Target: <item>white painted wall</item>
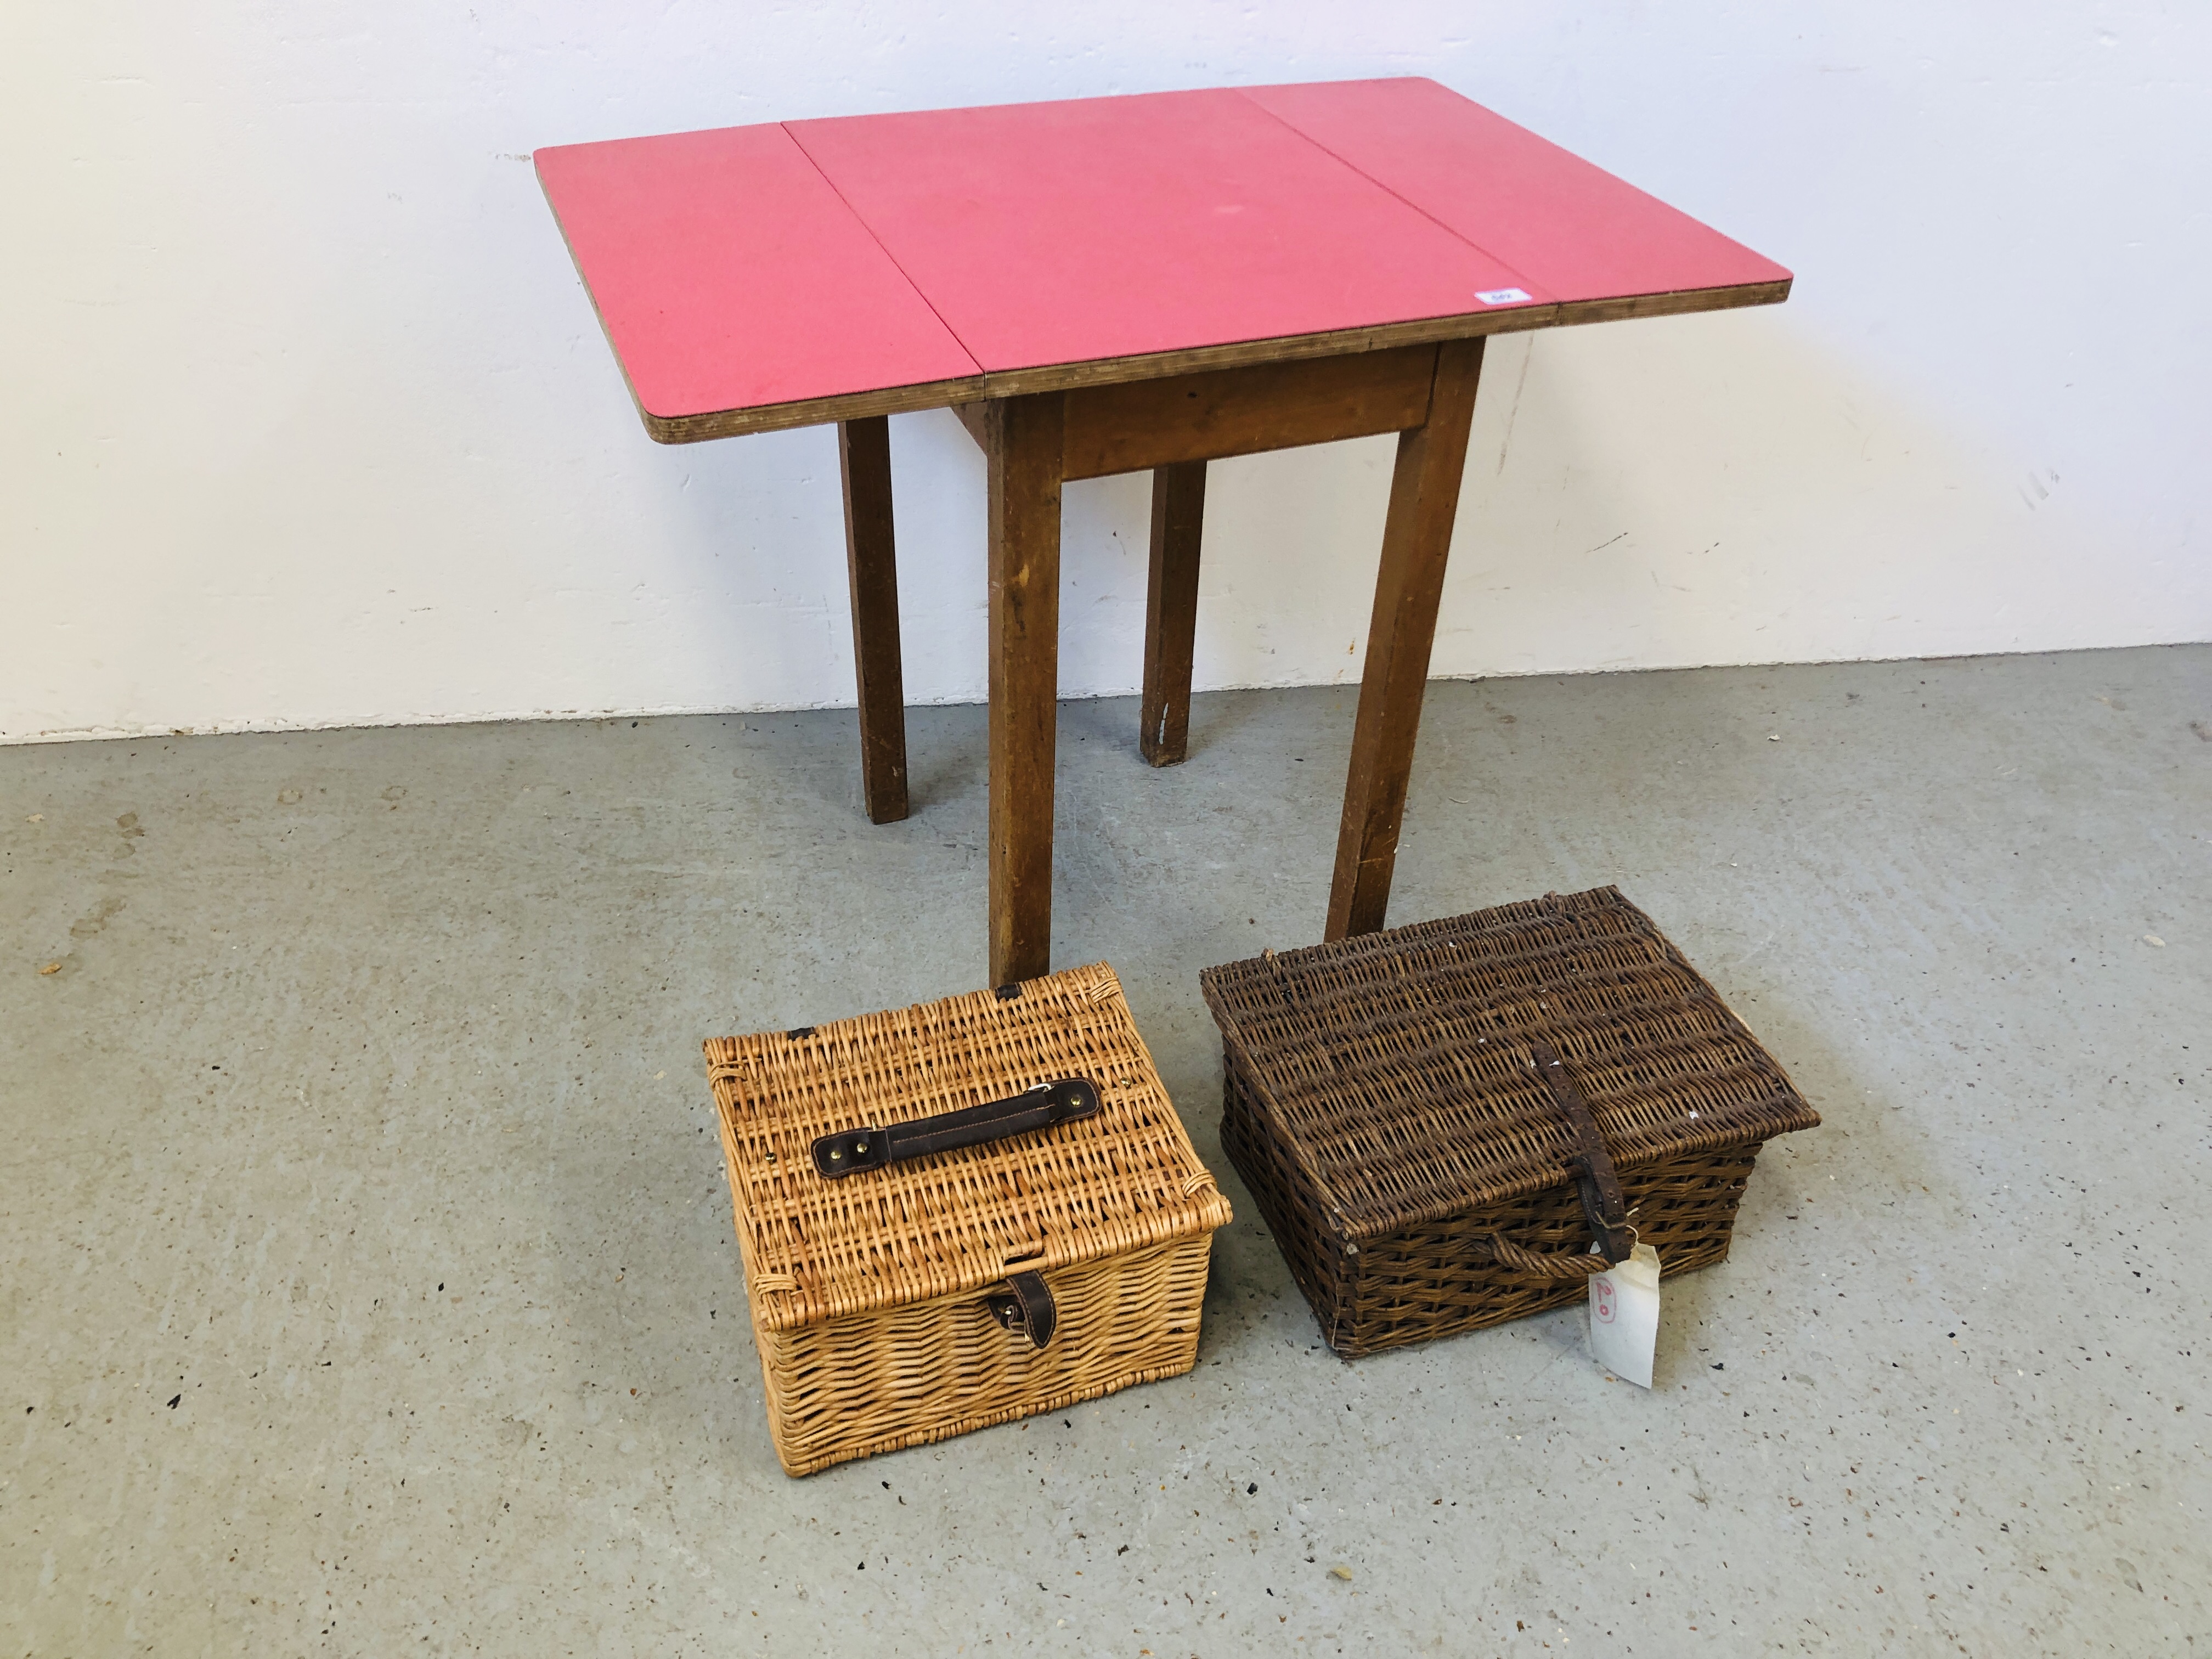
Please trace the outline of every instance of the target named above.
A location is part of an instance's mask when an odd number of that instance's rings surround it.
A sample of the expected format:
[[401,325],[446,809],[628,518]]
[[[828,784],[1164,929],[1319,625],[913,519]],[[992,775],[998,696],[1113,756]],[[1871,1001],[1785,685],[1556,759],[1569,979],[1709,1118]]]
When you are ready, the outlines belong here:
[[[1431,73],[1793,266],[1800,285],[1786,308],[1509,337],[1492,348],[1434,666],[1450,675],[2037,649],[2212,637],[2205,489],[2212,369],[2202,288],[2212,264],[2212,7],[2031,0],[1940,8],[1913,0],[1255,5],[1216,0],[628,7],[560,1],[0,7],[0,738],[823,704],[852,700],[834,438],[827,428],[665,449],[642,435],[525,159],[541,144],[799,116],[1373,73]],[[1198,672],[1203,685],[1310,683],[1357,676],[1391,448],[1381,439],[1218,465],[1210,499]],[[981,464],[948,414],[894,421],[909,696],[974,700],[984,687]],[[1127,478],[1068,489],[1063,687],[1072,695],[1132,689],[1141,641],[1146,485]]]

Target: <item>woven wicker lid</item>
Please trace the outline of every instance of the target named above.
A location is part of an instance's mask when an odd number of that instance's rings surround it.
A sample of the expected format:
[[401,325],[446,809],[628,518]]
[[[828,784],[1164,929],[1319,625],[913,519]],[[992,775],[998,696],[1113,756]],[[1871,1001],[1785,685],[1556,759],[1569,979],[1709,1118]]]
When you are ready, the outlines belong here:
[[[1099,963],[1021,983],[1010,996],[989,990],[794,1031],[713,1040],[703,1045],[719,1108],[753,1315],[766,1328],[787,1329],[839,1316],[994,1286],[1017,1269],[1042,1271],[1210,1231],[1231,1217],[1175,1112],[1110,967]],[[1094,1116],[978,1147],[922,1158],[830,1182],[816,1174],[809,1153],[816,1137],[865,1127],[884,1127],[1010,1097],[1036,1085],[1080,1075],[1097,1085],[1102,1109]]]
[[1753,1141],[1817,1125],[1819,1118],[1740,1019],[1641,910],[1610,887],[1497,908],[1216,967],[1201,974],[1202,990],[1261,1109],[1346,1237],[1357,1239],[1565,1182],[1573,1133],[1530,1065],[1529,1040],[1547,1040],[1565,1060],[1592,1109],[1616,1168]]

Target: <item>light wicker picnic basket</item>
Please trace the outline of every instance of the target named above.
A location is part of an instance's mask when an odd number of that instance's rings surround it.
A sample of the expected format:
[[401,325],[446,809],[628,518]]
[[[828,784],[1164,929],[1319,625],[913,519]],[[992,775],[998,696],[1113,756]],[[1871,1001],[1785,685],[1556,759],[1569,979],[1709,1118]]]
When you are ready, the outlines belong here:
[[1178,1120],[1110,968],[1102,963],[1011,986],[818,1026],[707,1042],[704,1048],[717,1104],[773,1438],[785,1470],[799,1476],[852,1458],[931,1442],[1188,1370],[1194,1363],[1212,1234],[1231,1213]]
[[1725,1259],[1741,1196],[1765,1139],[1818,1125],[1818,1116],[1742,1022],[1642,910],[1610,887],[1510,905],[1215,967],[1200,977],[1225,1043],[1223,1146],[1247,1182],[1331,1346],[1346,1358],[1487,1326],[1583,1297],[1587,1277],[1625,1258],[1636,1241],[1656,1247],[1667,1276]]

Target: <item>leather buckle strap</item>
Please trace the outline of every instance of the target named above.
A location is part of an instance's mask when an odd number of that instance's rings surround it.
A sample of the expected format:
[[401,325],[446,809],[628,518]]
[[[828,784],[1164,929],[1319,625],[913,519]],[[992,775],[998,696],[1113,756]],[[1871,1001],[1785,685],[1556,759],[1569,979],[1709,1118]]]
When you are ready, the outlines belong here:
[[990,1313],[1006,1330],[1025,1333],[1035,1348],[1042,1349],[1050,1340],[1056,1325],[1056,1304],[1040,1273],[1024,1271],[1009,1276],[1008,1284],[1011,1294],[995,1294],[987,1297],[984,1304]]
[[908,1122],[854,1129],[820,1137],[812,1143],[811,1157],[818,1174],[827,1180],[882,1168],[898,1161],[969,1147],[1090,1117],[1102,1109],[1098,1090],[1089,1079],[1076,1077],[1036,1085],[1017,1096]]
[[1603,1255],[1614,1265],[1627,1260],[1632,1252],[1637,1234],[1628,1222],[1625,1199],[1595,1117],[1568,1068],[1550,1045],[1540,1039],[1530,1042],[1530,1051],[1537,1072],[1574,1133],[1577,1149],[1570,1166],[1576,1171],[1582,1205]]

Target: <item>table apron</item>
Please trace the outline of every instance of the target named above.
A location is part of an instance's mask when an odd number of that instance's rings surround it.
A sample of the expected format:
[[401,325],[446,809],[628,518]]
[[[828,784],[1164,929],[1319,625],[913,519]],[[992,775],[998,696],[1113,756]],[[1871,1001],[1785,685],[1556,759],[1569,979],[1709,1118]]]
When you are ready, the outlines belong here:
[[[1415,428],[1427,421],[1438,348],[1430,343],[1263,364],[1067,390],[1062,477],[1080,479]],[[966,427],[979,437],[982,405],[969,404],[958,410]]]

